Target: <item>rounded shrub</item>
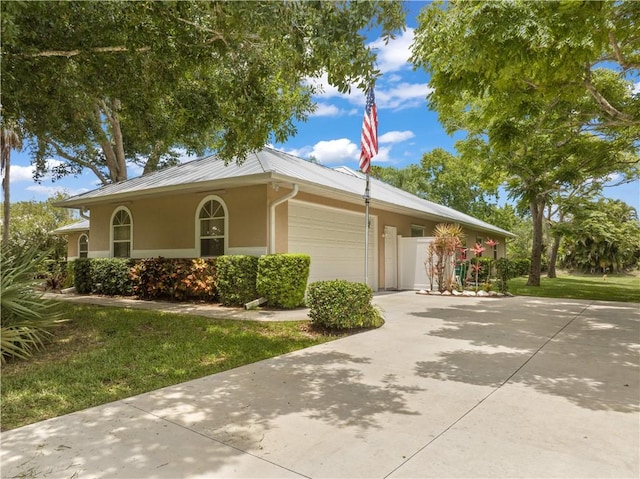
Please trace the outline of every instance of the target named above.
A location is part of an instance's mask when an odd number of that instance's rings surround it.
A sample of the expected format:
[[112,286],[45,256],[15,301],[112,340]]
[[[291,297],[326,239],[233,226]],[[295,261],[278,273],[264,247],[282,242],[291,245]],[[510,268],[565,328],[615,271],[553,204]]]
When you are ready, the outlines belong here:
[[256,284],[258,261],[257,257],[245,255],[228,255],[218,257],[216,262],[217,274],[217,286],[220,302],[226,306],[240,306],[258,298],[258,294],[256,288]]
[[344,280],[331,280],[329,281],[320,281],[310,284],[307,291],[307,305],[310,309],[309,316],[314,325],[330,329],[345,329],[379,327],[384,323],[380,313],[371,303],[373,293],[370,287],[363,283],[357,283]]
[[266,298],[270,306],[289,309],[304,305],[304,299],[310,267],[310,256],[303,254],[272,254],[261,256],[258,261],[258,271],[256,284],[259,295]]

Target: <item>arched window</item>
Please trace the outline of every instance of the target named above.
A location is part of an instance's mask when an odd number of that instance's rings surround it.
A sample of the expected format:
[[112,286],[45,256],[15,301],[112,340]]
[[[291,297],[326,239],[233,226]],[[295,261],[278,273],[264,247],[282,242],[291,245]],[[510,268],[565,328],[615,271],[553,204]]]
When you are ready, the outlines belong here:
[[227,240],[226,235],[228,218],[226,206],[220,197],[212,196],[204,199],[199,206],[196,221],[196,239],[199,243],[199,256],[204,257],[210,257],[225,255]]
[[85,234],[81,234],[78,240],[78,249],[79,257],[82,258],[87,258],[88,256],[88,236]]
[[132,224],[131,215],[128,209],[124,207],[120,207],[113,213],[111,224],[111,236],[112,240],[111,244],[112,248],[112,257],[128,258],[131,256],[132,244]]

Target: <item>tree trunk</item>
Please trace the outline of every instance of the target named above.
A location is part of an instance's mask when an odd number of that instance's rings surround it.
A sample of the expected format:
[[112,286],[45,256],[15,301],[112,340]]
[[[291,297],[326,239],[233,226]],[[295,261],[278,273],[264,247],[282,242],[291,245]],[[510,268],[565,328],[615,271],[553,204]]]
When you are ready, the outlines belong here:
[[157,171],[163,149],[164,149],[164,143],[160,141],[156,141],[148,158],[143,171],[143,176],[153,172]]
[[548,278],[556,278],[556,265],[558,252],[561,241],[561,235],[555,235],[549,259],[547,275]]
[[543,223],[545,200],[537,198],[530,202],[530,211],[532,216],[533,226],[533,242],[531,256],[531,265],[528,279],[527,286],[540,286],[542,249],[543,241]]
[[3,227],[2,244],[5,248],[9,242],[10,214],[10,151],[6,151],[4,159],[4,176],[2,181],[3,197]]

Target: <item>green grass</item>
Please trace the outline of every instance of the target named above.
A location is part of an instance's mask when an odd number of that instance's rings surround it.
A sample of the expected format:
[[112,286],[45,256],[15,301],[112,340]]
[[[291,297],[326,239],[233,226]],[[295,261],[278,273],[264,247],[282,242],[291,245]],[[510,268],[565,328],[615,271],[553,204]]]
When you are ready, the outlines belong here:
[[56,327],[53,340],[44,351],[38,352],[29,361],[11,360],[2,366],[1,417],[2,430],[6,430],[208,375],[318,344],[336,338],[310,331],[307,322],[261,322],[220,320],[150,311],[64,304],[64,317],[70,319]]
[[550,279],[542,276],[540,287],[526,287],[527,277],[520,277],[509,280],[509,291],[516,295],[560,298],[583,299],[610,301],[640,302],[640,276],[626,276],[608,275],[606,282],[602,276],[560,275],[556,278]]

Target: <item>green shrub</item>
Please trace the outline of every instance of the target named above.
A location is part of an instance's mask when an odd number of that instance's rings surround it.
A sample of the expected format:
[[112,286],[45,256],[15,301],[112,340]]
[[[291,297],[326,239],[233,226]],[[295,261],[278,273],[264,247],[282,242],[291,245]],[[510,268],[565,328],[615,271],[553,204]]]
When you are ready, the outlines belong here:
[[313,324],[319,326],[331,329],[346,329],[376,327],[381,326],[384,322],[379,312],[371,303],[373,295],[372,291],[365,283],[356,283],[343,280],[332,280],[330,281],[320,281],[310,284],[307,291],[307,304],[310,309],[309,315]]
[[35,285],[41,281],[35,279],[36,273],[46,261],[50,251],[40,251],[38,247],[34,247],[19,251],[6,247],[2,249],[0,264],[0,314],[2,321],[0,328],[0,359],[3,363],[7,357],[27,358],[44,345],[44,341],[51,335],[51,329],[60,317],[57,302],[42,298],[42,293],[36,292]]
[[133,284],[130,273],[133,261],[129,259],[119,258],[93,258],[91,261],[91,273],[94,291],[102,294],[114,296],[128,296],[133,295]]
[[197,299],[213,301],[217,298],[216,279],[216,258],[204,259],[191,259],[163,258],[155,258],[140,260],[132,267],[131,274],[135,293],[142,299],[161,299],[182,300]]
[[79,258],[73,261],[74,281],[74,285],[78,294],[88,294],[92,292],[94,288],[91,269],[91,260],[88,258]]
[[66,263],[65,270],[66,272],[63,287],[65,288],[69,288],[75,285],[74,272],[75,268],[74,265],[74,261],[67,261]]
[[303,254],[273,254],[260,257],[258,261],[258,268],[256,285],[259,295],[266,298],[270,306],[289,309],[304,305],[304,299],[310,267],[310,256]]
[[496,260],[496,270],[498,278],[498,285],[500,292],[504,293],[508,292],[508,280],[515,277],[517,272],[517,268],[515,262],[506,258],[500,258]]
[[515,270],[514,277],[520,276],[524,276],[529,274],[531,263],[530,259],[526,258],[516,259],[512,260]]
[[230,255],[218,257],[216,262],[217,274],[217,287],[220,301],[223,305],[230,306],[234,306],[243,305],[250,301],[257,299],[259,295],[256,288],[258,261],[257,257],[245,255]]

